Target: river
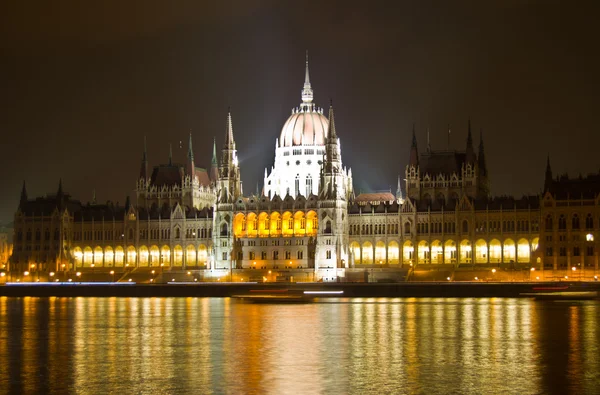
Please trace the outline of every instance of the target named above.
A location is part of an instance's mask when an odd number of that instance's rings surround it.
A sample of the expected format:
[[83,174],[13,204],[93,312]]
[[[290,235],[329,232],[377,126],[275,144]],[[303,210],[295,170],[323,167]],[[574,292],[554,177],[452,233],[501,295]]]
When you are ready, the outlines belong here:
[[0,297],[0,393],[51,394],[189,394],[519,394],[600,394],[600,304],[596,301],[574,302],[541,302],[525,299],[479,298],[393,298],[321,299],[315,303],[291,305],[241,303],[228,298],[18,298]]

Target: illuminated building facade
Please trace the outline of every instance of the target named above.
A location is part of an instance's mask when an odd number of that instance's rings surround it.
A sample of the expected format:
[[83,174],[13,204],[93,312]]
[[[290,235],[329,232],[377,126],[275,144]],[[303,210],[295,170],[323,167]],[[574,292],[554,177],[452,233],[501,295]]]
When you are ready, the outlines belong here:
[[276,143],[274,166],[265,175],[262,193],[244,196],[231,114],[227,115],[225,137],[219,161],[215,144],[209,170],[196,166],[190,135],[186,164],[174,164],[170,155],[168,164],[156,166],[149,172],[145,146],[136,189],[136,203],[83,204],[64,193],[60,184],[56,194],[29,200],[24,184],[14,223],[15,240],[10,269],[15,272],[94,271],[98,273],[132,271],[140,273],[168,270],[169,276],[188,271],[201,272],[204,279],[225,278],[256,280],[358,280],[366,272],[376,268],[399,278],[413,267],[422,269],[496,267],[510,268],[567,269],[573,266],[597,270],[600,214],[600,181],[596,175],[581,180],[553,179],[548,162],[544,194],[517,199],[510,197],[491,197],[482,137],[476,154],[469,124],[465,151],[432,150],[429,142],[425,153],[418,152],[414,127],[409,162],[404,171],[405,195],[399,178],[397,193],[366,193],[355,196],[351,171],[343,166],[341,145],[335,125],[333,105],[326,116],[314,104],[307,64],[301,104],[286,122]]

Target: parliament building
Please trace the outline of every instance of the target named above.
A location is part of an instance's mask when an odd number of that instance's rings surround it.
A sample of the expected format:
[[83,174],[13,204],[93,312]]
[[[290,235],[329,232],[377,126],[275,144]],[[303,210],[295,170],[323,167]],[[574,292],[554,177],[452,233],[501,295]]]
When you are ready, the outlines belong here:
[[351,169],[343,165],[341,143],[345,131],[336,129],[333,106],[326,111],[314,104],[307,60],[300,105],[293,109],[275,144],[275,158],[272,168],[265,169],[263,189],[254,194],[244,194],[231,113],[227,115],[224,142],[219,156],[215,143],[208,168],[197,167],[190,134],[185,164],[172,161],[149,168],[145,145],[138,178],[135,182],[135,201],[126,200],[124,205],[79,202],[64,191],[60,182],[55,194],[29,199],[24,183],[14,221],[14,246],[9,266],[12,278],[25,280],[34,274],[44,279],[106,274],[143,281],[199,280],[204,281],[371,281],[370,274],[381,279],[404,279],[416,270],[493,268],[550,271],[586,270],[597,273],[600,214],[600,174],[576,178],[554,177],[548,160],[541,194],[518,198],[490,195],[490,182],[482,134],[476,148],[469,121],[465,150],[432,150],[429,142],[425,150],[418,149],[414,126],[409,161],[398,180],[397,192],[355,194]]

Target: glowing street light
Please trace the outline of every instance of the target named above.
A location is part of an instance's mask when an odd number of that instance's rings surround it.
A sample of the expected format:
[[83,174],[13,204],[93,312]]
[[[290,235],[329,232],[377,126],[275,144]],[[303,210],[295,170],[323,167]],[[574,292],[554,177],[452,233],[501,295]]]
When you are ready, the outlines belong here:
[[589,233],[586,236],[586,240],[589,241],[594,241],[594,237],[593,234]]
[[572,267],[572,271],[575,272],[577,270],[576,267]]
[[28,276],[30,274],[29,271],[25,271],[23,274],[25,275],[23,276]]
[[56,274],[54,272],[50,272],[49,275],[51,277],[52,277]]
[[492,273],[495,273],[496,271],[495,267],[493,270],[492,268]]

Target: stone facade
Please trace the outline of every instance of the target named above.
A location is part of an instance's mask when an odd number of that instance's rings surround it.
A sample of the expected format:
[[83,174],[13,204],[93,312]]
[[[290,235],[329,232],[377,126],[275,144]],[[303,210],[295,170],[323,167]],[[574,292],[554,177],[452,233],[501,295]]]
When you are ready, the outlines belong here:
[[[314,109],[307,68],[300,111],[304,118],[302,127],[290,129],[287,121],[276,148],[275,166],[265,180],[263,190],[253,195],[244,195],[231,114],[227,115],[224,141],[219,161],[215,143],[209,172],[196,166],[190,135],[186,164],[158,164],[150,174],[145,147],[139,176],[136,182],[136,203],[117,204],[81,203],[63,192],[60,182],[57,193],[29,200],[24,184],[14,222],[14,246],[9,268],[18,278],[26,272],[50,273],[94,270],[98,272],[167,270],[173,273],[202,272],[204,278],[236,278],[256,281],[297,280],[337,281],[368,270],[399,272],[416,268],[429,269],[471,267],[533,268],[537,270],[597,271],[600,215],[600,175],[570,179],[563,177],[553,179],[548,161],[543,194],[519,198],[491,196],[482,138],[476,155],[473,145],[470,122],[465,151],[434,151],[428,146],[425,154],[419,155],[414,128],[409,162],[404,171],[406,194],[402,195],[400,181],[397,192],[354,194],[351,171],[343,167],[341,145],[335,126],[333,105],[327,118]],[[289,170],[285,160],[295,155],[303,161],[319,157],[317,165],[305,167],[300,181],[292,186],[298,169]],[[306,118],[318,116],[324,129],[319,132]],[[295,110],[291,117],[301,118]]]

